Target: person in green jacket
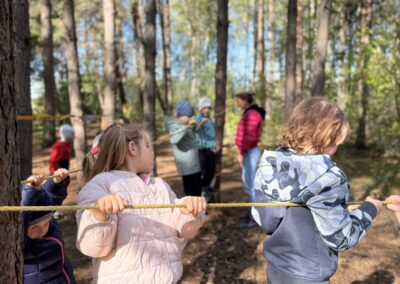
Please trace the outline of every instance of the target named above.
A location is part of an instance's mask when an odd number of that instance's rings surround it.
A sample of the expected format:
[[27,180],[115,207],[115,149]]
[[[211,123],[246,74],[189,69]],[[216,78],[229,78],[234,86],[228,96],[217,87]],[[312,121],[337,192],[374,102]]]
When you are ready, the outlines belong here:
[[164,119],[165,126],[170,138],[170,143],[172,144],[173,152],[178,172],[182,177],[184,191],[186,196],[201,196],[202,187],[201,186],[201,171],[198,151],[194,135],[192,130],[193,126],[189,123],[194,113],[192,105],[186,100],[180,100],[176,105],[176,117],[172,118],[168,117]]

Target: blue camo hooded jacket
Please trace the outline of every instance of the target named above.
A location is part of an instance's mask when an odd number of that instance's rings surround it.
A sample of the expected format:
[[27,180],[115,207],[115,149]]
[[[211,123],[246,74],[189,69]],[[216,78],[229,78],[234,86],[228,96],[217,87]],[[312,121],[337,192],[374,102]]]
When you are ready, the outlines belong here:
[[280,148],[276,151],[264,151],[254,183],[257,202],[283,202],[304,203],[306,207],[259,207],[253,208],[253,215],[255,219],[271,237],[264,243],[264,255],[275,270],[289,276],[305,280],[320,281],[327,281],[335,272],[337,268],[337,252],[347,249],[355,245],[363,238],[370,227],[372,220],[376,215],[376,209],[374,205],[365,201],[359,208],[349,212],[347,205],[349,194],[349,185],[347,177],[343,171],[338,168],[329,155],[299,154],[287,148]]

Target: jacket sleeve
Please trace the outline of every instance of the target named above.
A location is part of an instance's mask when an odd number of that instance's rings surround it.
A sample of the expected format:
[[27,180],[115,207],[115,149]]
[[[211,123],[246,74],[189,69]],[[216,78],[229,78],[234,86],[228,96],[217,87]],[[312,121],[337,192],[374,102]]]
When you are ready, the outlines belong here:
[[[174,208],[173,211],[174,224],[180,238],[191,239],[196,235],[200,228],[204,223],[205,216],[205,212],[203,212],[196,217],[189,216],[181,213],[179,208]],[[177,204],[181,204],[187,196],[181,199],[177,199],[175,194],[170,188],[168,184],[164,183],[168,190],[171,203]]]
[[178,144],[181,140],[190,130],[183,125],[175,125],[170,127],[169,132],[170,140],[171,144]]
[[[253,218],[258,224],[258,225],[262,227],[267,234],[272,234],[276,230],[283,219],[285,215],[286,211],[286,207],[253,207],[251,211]],[[266,197],[260,189],[256,189],[255,194],[256,202],[264,203],[265,202],[270,202],[272,201]],[[260,179],[261,174],[260,169],[257,172],[256,179]]]
[[[106,256],[114,249],[115,239],[118,223],[118,218],[116,214],[110,214],[109,219],[104,222],[98,221],[93,215],[91,210],[86,210],[82,211],[78,211],[76,216],[78,228],[76,244],[79,251],[88,256],[97,258]],[[106,195],[110,194],[104,185],[90,181],[80,192],[78,198],[78,202],[80,205],[85,204],[93,204],[100,198]]]
[[51,205],[61,205],[64,199],[66,198],[67,194],[67,188],[70,182],[70,177],[68,176],[67,178],[62,181],[62,182],[57,184],[51,179],[46,182],[43,186],[43,190],[46,192],[49,199]]
[[22,194],[21,205],[26,206],[34,206],[39,204],[37,203],[43,204],[41,205],[50,204],[50,202],[46,194],[43,194],[42,189],[36,189],[31,187],[27,185],[23,185],[22,190]]
[[332,185],[326,186],[316,195],[312,195],[306,202],[307,207],[310,209],[317,228],[325,244],[332,249],[338,251],[343,251],[357,244],[365,235],[372,223],[372,219],[376,216],[377,211],[373,203],[365,202],[357,209],[350,212],[347,208],[347,202],[349,187],[347,182],[338,181]]

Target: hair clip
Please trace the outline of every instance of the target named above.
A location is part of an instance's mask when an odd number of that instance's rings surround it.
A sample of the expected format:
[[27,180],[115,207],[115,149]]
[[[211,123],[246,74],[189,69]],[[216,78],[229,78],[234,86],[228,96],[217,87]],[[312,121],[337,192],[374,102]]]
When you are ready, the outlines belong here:
[[98,154],[100,152],[100,148],[95,146],[96,147],[92,147],[90,151],[92,154]]

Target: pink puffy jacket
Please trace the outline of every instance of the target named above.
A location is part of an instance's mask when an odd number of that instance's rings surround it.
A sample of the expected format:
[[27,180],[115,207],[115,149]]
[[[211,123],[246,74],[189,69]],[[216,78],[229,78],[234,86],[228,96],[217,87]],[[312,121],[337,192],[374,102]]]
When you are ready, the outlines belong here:
[[[93,278],[95,283],[176,283],[182,275],[181,252],[181,242],[179,238],[192,238],[203,224],[204,213],[195,218],[182,214],[178,208],[170,209],[125,209],[121,214],[111,214],[109,220],[105,222],[99,222],[92,215],[92,210],[81,211],[77,213],[78,232],[77,237],[77,247],[83,254],[93,257]],[[144,182],[140,177],[133,173],[125,171],[111,171],[97,175],[83,187],[78,196],[78,204],[92,204],[105,195],[118,194],[130,204],[165,204],[181,202],[167,184],[161,178],[151,178],[148,182]]]

